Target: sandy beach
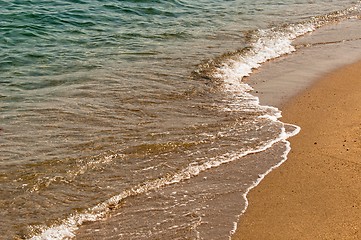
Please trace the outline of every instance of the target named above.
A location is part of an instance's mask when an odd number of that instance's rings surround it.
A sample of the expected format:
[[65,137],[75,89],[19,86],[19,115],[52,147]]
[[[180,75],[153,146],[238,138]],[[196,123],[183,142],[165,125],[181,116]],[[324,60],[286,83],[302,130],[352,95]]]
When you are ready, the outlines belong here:
[[301,132],[296,136],[290,139],[292,149],[286,162],[279,168],[269,174],[248,196],[250,204],[245,214],[240,220],[238,229],[232,239],[236,240],[243,239],[361,239],[361,123],[361,62],[357,62],[327,74],[310,87],[299,94],[282,107],[283,117],[281,121],[296,124],[302,128]]

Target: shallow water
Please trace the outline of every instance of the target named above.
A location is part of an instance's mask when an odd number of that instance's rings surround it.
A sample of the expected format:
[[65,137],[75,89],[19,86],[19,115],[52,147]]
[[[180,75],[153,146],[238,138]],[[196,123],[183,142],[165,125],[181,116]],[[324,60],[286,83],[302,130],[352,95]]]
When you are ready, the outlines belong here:
[[70,237],[93,239],[225,239],[234,228],[234,223],[247,205],[244,195],[265,173],[285,160],[289,147],[286,139],[297,132],[298,128],[278,121],[281,112],[276,108],[260,105],[257,98],[248,93],[250,87],[239,81],[263,62],[295,50],[291,43],[292,39],[325,24],[359,14],[359,8],[351,8],[357,1],[267,1],[255,3],[251,1],[197,1],[98,1],[0,1],[0,14],[1,30],[0,87],[1,108],[0,137],[1,231],[6,239],[21,238],[60,239]]

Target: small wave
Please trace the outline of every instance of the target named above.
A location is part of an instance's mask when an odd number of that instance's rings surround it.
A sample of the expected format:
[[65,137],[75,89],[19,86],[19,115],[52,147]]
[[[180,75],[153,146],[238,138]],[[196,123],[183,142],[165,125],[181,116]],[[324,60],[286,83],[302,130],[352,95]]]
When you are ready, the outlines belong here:
[[[118,194],[99,204],[80,213],[71,214],[67,219],[62,220],[60,224],[47,227],[48,226],[33,227],[33,232],[39,234],[29,239],[33,240],[46,239],[65,239],[74,237],[78,228],[85,223],[99,220],[107,216],[113,210],[120,207],[122,203],[125,199],[159,189],[163,187],[190,179],[209,169],[216,168],[223,164],[237,160],[247,155],[264,151],[268,149],[278,142],[284,141],[295,133],[293,132],[287,132],[283,123],[278,120],[281,116],[281,112],[276,108],[269,106],[261,106],[258,98],[253,96],[247,92],[250,87],[246,84],[239,82],[229,83],[226,91],[235,95],[234,101],[223,110],[228,111],[235,111],[246,102],[247,107],[252,111],[258,111],[262,113],[258,118],[263,118],[281,126],[281,132],[276,136],[266,141],[254,148],[227,153],[207,159],[207,161],[199,163],[193,162],[186,167],[173,174],[167,174],[160,178],[151,180],[125,190]],[[149,149],[155,149],[151,151],[166,151],[177,146],[166,144],[165,145],[155,146],[148,145],[140,146],[140,149],[134,149],[137,151],[149,151]],[[235,75],[223,75],[231,77],[233,76],[237,79]],[[243,97],[237,98],[237,94]]]
[[235,93],[252,90],[250,86],[242,82],[243,78],[250,75],[253,69],[259,68],[261,64],[267,61],[295,51],[295,47],[291,44],[293,39],[304,34],[315,30],[315,26],[310,23],[304,24],[291,25],[284,29],[279,30],[275,28],[270,29],[258,30],[255,32],[251,40],[250,46],[246,52],[237,53],[231,57],[229,57],[218,67],[213,72],[213,77],[217,79],[222,80],[225,91]]
[[[172,175],[170,174],[155,180],[149,181],[124,191],[117,195],[89,209],[85,212],[71,215],[60,224],[49,227],[33,227],[33,232],[40,232],[39,235],[33,236],[30,240],[57,239],[62,239],[73,238],[78,227],[87,222],[91,222],[99,220],[107,216],[109,212],[119,207],[123,201],[127,198],[155,190],[165,186],[173,184],[190,179],[209,169],[218,167],[223,164],[231,162],[250,154],[264,151],[268,149],[278,142],[283,141],[297,133],[298,129],[297,126],[295,131],[287,132],[283,126],[282,131],[277,138],[273,139],[254,149],[243,152],[228,153],[211,159],[204,163],[194,163],[190,164],[185,168]],[[281,116],[271,116],[265,115],[261,117],[273,119]],[[280,123],[277,119],[276,121]]]
[[244,35],[247,42],[247,46],[234,52],[227,53],[217,58],[208,61],[199,65],[197,70],[194,73],[196,77],[211,80],[215,83],[222,86],[226,91],[231,92],[249,91],[252,88],[246,84],[242,83],[242,79],[250,75],[253,69],[259,68],[261,64],[286,54],[289,54],[297,50],[291,43],[294,39],[328,24],[342,21],[360,14],[361,8],[361,0],[358,3],[346,9],[329,13],[324,15],[313,17],[303,22],[264,29],[260,29],[248,31]]
[[[254,97],[248,93],[253,88],[242,81],[244,77],[249,76],[253,70],[258,68],[265,62],[296,51],[296,48],[292,45],[292,41],[298,37],[315,30],[327,24],[340,21],[351,17],[355,12],[359,12],[361,8],[360,4],[359,4],[344,10],[330,13],[326,15],[313,18],[309,21],[297,24],[291,24],[286,26],[267,29],[262,29],[254,31],[250,34],[249,43],[248,47],[234,53],[224,55],[220,58],[202,65],[196,74],[204,78],[211,79],[221,85],[221,86],[226,93],[234,97],[235,101],[240,101],[238,96],[242,95],[242,101],[248,94],[249,100]],[[283,127],[282,132],[286,136],[280,141],[286,144],[286,150],[281,157],[281,161],[264,173],[259,175],[259,177],[247,190],[243,195],[245,202],[245,206],[238,218],[248,209],[248,201],[247,196],[250,190],[254,188],[272,171],[283,164],[287,159],[288,154],[291,149],[290,144],[286,139],[299,133],[301,128],[295,125],[282,123]],[[281,114],[277,109],[271,107],[258,105],[261,108],[271,108],[275,114],[261,116],[277,122]],[[230,232],[230,238],[236,231],[238,222],[234,222],[234,227]],[[294,131],[286,131],[286,126],[294,128]],[[231,107],[237,107],[238,103],[233,103]]]
[[[248,198],[247,197],[248,193],[254,188],[258,186],[263,179],[271,172],[282,165],[286,160],[287,162],[287,157],[289,153],[291,150],[290,142],[285,139],[281,141],[286,144],[286,150],[281,157],[282,160],[276,165],[271,168],[266,172],[262,174],[260,174],[258,179],[249,187],[243,195],[243,199],[245,200],[245,206],[238,218],[239,221],[240,216],[244,214],[248,208],[249,204]],[[289,124],[287,124],[288,127],[292,127],[295,129],[292,131],[288,132],[287,136],[292,137],[298,134],[301,130],[301,128],[295,125]],[[233,223],[234,227],[230,232],[229,240],[231,237],[236,231],[238,226],[238,221],[237,221]]]
[[[248,205],[247,193],[259,183],[266,175],[285,161],[290,150],[288,138],[295,135],[300,131],[299,127],[283,123],[278,120],[281,116],[281,112],[276,108],[268,106],[261,106],[258,98],[248,93],[252,88],[241,80],[248,75],[256,68],[266,61],[297,51],[292,44],[292,40],[306,33],[313,31],[318,27],[329,22],[335,15],[338,20],[340,16],[346,16],[352,9],[342,12],[336,13],[330,17],[324,17],[307,22],[298,24],[293,24],[279,28],[264,29],[253,32],[247,49],[225,56],[207,65],[208,69],[208,77],[220,82],[225,92],[234,98],[234,102],[226,106],[225,111],[231,111],[236,110],[242,100],[247,99],[249,106],[259,109],[265,114],[259,118],[266,118],[282,126],[281,133],[276,137],[266,142],[257,148],[242,152],[236,152],[224,154],[220,156],[209,159],[203,163],[194,163],[190,164],[185,168],[173,174],[166,175],[160,178],[143,183],[126,190],[93,207],[88,209],[82,213],[76,213],[63,220],[60,224],[51,226],[34,227],[34,232],[38,232],[39,234],[30,238],[34,240],[43,239],[60,239],[73,238],[77,229],[86,222],[91,222],[99,220],[105,217],[114,209],[119,207],[124,199],[158,189],[165,186],[187,180],[192,178],[207,170],[238,159],[244,156],[267,150],[276,143],[281,142],[285,143],[287,148],[280,162],[259,177],[243,196],[246,202],[245,212]],[[293,127],[293,131],[287,131],[286,127]],[[238,98],[241,94],[243,98]],[[235,231],[237,225],[231,233]]]

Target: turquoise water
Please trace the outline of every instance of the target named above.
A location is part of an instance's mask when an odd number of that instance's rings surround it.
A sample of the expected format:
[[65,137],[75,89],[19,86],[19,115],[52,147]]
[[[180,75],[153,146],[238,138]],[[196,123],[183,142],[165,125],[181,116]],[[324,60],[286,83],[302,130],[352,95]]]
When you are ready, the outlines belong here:
[[[297,132],[297,128],[278,121],[281,111],[270,106],[261,106],[256,98],[248,93],[249,87],[240,80],[265,61],[295,51],[290,42],[294,38],[328,23],[359,14],[358,1],[321,1],[317,0],[269,1],[179,1],[174,0],[142,1],[31,1],[19,0],[15,1],[0,1],[0,151],[1,217],[0,229],[6,239],[40,237],[47,239],[79,238],[118,239],[212,239],[223,239],[228,237],[235,221],[246,205],[244,194],[259,176],[284,160],[289,147],[286,139]],[[98,226],[101,219],[104,225]],[[272,151],[264,156],[266,150]]]
[[[194,60],[194,64],[206,57],[218,54],[221,50],[207,51],[205,47],[218,47],[219,42],[213,43],[211,38],[231,38],[239,43],[227,48],[231,50],[241,47],[239,42],[245,41],[240,37],[244,31],[267,27],[285,22],[296,22],[305,19],[309,16],[327,13],[348,6],[354,1],[314,1],[310,4],[306,1],[267,1],[254,3],[253,1],[200,1],[194,2],[182,1],[7,1],[1,1],[1,29],[2,37],[0,46],[2,50],[1,68],[4,79],[35,78],[87,72],[98,69],[105,69],[127,63],[133,62],[146,56],[158,56],[164,54],[178,55],[186,49],[192,53],[184,55],[202,54]],[[27,83],[20,84],[25,89],[37,89],[46,87],[52,83],[56,85],[55,80],[49,80],[48,84],[41,80],[23,81]],[[192,48],[185,47],[186,43],[196,45]]]

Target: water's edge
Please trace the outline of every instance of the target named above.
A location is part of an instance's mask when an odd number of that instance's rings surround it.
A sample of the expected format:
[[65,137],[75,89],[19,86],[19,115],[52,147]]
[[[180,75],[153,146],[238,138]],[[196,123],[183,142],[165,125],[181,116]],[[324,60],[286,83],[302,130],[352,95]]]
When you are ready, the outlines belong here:
[[[193,68],[191,73],[181,67],[174,70],[175,61],[183,61],[176,53],[167,59],[166,52],[125,57],[130,67],[133,60],[143,63],[124,73],[116,68],[121,64],[115,63],[110,73],[95,69],[83,79],[75,73],[64,82],[44,77],[38,82],[36,76],[18,78],[16,84],[6,83],[10,90],[4,96],[7,102],[4,119],[9,129],[0,129],[6,140],[0,143],[6,149],[2,163],[10,168],[1,172],[1,179],[4,183],[4,205],[12,205],[2,213],[10,217],[0,225],[10,234],[21,239],[87,239],[91,238],[158,239],[221,239],[225,236],[231,238],[236,231],[239,218],[246,213],[249,203],[247,198],[250,191],[259,185],[266,176],[285,162],[291,149],[288,139],[302,131],[299,126],[282,122],[282,105],[294,95],[315,81],[315,76],[336,66],[356,58],[360,55],[361,30],[359,26],[360,3],[350,8],[320,16],[308,18],[304,21],[248,31],[241,36],[247,39],[241,50],[225,53],[220,48],[221,56],[206,60]],[[322,58],[307,71],[298,66],[306,66],[316,56]],[[154,71],[147,72],[140,69],[150,62],[155,65],[159,64]],[[337,60],[329,60],[327,52],[331,50]],[[22,213],[24,217],[19,224],[17,219]],[[26,105],[18,111],[11,109]],[[339,40],[340,29],[345,31]],[[332,37],[318,39],[319,35]],[[330,61],[324,64],[322,56]],[[11,93],[13,88],[17,90],[17,94]],[[283,73],[285,69],[292,75]],[[356,33],[348,34],[349,29]],[[15,153],[18,159],[12,160]],[[29,101],[22,104],[22,99]]]
[[[314,84],[325,75],[335,70],[356,62],[360,60],[361,33],[360,18],[351,18],[324,26],[312,32],[295,39],[292,44],[298,50],[291,54],[274,59],[261,66],[257,72],[252,74],[247,78],[247,82],[252,88],[252,93],[260,99],[261,104],[269,104],[277,107],[281,109],[305,90]],[[267,175],[287,161],[288,154],[291,150],[291,143],[287,141],[287,151],[283,156],[283,161],[273,167],[259,178],[255,184],[249,188],[244,195],[247,205],[240,216],[238,220],[245,214],[249,204],[247,196],[254,188],[258,186]],[[290,137],[296,136],[302,130],[301,127],[292,125],[298,129]],[[231,233],[230,240],[237,230],[238,222],[234,222],[235,226]],[[283,84],[286,82],[290,83],[287,85]],[[292,68],[292,72],[288,71]]]

